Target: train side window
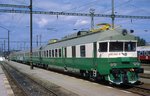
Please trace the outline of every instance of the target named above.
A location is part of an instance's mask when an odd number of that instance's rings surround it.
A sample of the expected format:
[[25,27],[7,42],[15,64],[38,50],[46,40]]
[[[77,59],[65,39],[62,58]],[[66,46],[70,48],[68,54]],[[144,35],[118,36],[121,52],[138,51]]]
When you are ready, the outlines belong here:
[[44,50],[42,53],[42,57],[44,57]]
[[64,56],[67,57],[67,48],[64,49],[65,53],[64,51]]
[[81,45],[83,46],[80,46],[80,55],[81,57],[85,57],[86,52],[85,47],[85,45]]
[[134,42],[125,42],[125,51],[135,51],[136,49],[136,43]]
[[61,57],[61,49],[59,49],[59,57]]
[[38,55],[39,53],[39,57],[41,57],[41,51],[39,51]]
[[108,46],[107,42],[102,42],[104,43],[99,43],[99,52],[107,52],[107,48]]
[[46,57],[46,51],[44,51],[44,57]]
[[140,56],[140,51],[137,51],[137,55]]
[[146,51],[143,51],[143,55],[146,56]]
[[55,57],[57,57],[57,49],[55,49]]
[[49,54],[48,49],[46,54],[48,58],[49,57],[48,52]]
[[52,50],[52,57],[54,57],[54,50]]
[[140,51],[140,55],[144,56],[143,55],[143,52],[145,51]]
[[51,50],[49,50],[49,57],[51,57]]
[[42,57],[44,57],[44,51],[42,51]]
[[76,47],[74,46],[72,46],[72,57],[76,57]]
[[42,53],[42,57],[44,57],[44,50]]
[[148,56],[148,51],[144,51],[144,55],[147,56]]

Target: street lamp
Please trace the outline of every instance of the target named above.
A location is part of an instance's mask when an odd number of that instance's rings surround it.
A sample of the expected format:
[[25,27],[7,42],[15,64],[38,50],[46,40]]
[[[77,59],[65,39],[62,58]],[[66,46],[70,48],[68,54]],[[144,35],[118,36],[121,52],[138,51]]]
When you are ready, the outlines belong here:
[[[0,26],[2,28],[6,30],[7,30],[8,34],[8,39],[7,37],[8,41],[8,55],[9,55],[9,50],[10,46],[9,42],[10,44],[10,35],[9,37],[10,33],[10,30],[2,26]],[[8,60],[9,60],[9,56],[8,56]]]

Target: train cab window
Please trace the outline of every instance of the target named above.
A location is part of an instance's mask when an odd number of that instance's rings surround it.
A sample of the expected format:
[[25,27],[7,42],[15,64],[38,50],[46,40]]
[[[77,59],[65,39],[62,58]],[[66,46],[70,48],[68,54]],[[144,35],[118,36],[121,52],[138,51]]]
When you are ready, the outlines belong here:
[[123,51],[123,42],[110,42],[110,47],[109,48],[110,52],[116,52]]
[[103,43],[99,43],[99,52],[107,52],[107,46],[108,48],[107,42],[101,42]]
[[80,46],[80,55],[81,57],[85,57],[86,52],[85,47],[85,45],[81,45],[83,46]]
[[134,42],[125,42],[125,51],[136,51],[136,43]]
[[58,53],[57,49],[55,49],[55,57],[57,57],[57,53]]
[[76,47],[74,46],[72,46],[72,57],[76,57]]
[[61,57],[61,49],[59,49],[59,57]]

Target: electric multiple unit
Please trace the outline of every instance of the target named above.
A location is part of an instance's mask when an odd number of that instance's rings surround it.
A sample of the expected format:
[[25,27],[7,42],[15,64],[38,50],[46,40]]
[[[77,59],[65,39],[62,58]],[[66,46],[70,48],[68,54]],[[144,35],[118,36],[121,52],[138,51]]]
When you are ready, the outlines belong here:
[[[143,72],[143,68],[140,68],[140,64],[137,58],[137,52],[136,50],[137,46],[137,42],[135,36],[134,36],[128,31],[126,29],[116,28],[117,29],[113,29],[99,30],[95,32],[87,31],[80,31],[72,35],[66,36],[61,40],[55,41],[34,50],[33,51],[32,61],[34,65],[38,66],[42,66],[48,68],[52,68],[66,71],[67,72],[71,72],[79,74],[87,78],[92,78],[97,80],[102,79],[110,82],[116,84],[130,83],[132,84],[138,81],[139,77],[138,74]],[[19,52],[13,53],[10,56],[11,60],[13,60],[28,63],[26,62],[30,62],[30,60],[29,51],[23,51]]]

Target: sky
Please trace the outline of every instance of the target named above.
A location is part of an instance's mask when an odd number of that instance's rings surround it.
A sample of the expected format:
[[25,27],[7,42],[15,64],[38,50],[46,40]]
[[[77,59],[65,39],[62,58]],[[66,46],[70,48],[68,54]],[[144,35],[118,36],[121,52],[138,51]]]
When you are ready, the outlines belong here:
[[[39,14],[37,15],[33,15],[33,47],[37,47],[36,40],[38,35],[38,38],[41,34],[41,38],[42,42],[46,43],[51,39],[60,39],[65,36],[69,34],[71,34],[80,30],[89,30],[91,25],[91,19],[90,17],[70,16],[61,16],[43,15]],[[66,12],[89,13],[90,8],[91,9],[95,9],[95,13],[98,14],[111,14],[111,0],[33,0],[33,10],[38,11],[47,11],[62,12]],[[11,49],[15,49],[20,50],[28,49],[30,47],[29,43],[30,39],[30,21],[29,14],[7,13],[0,13],[0,26],[4,27],[10,30],[10,43]],[[117,15],[146,16],[150,16],[150,0],[115,0],[115,14]],[[150,42],[150,19],[134,19],[120,18],[122,19],[115,18],[115,26],[121,26],[126,29],[130,30],[134,30],[134,35],[139,36],[144,39],[148,42]],[[21,5],[25,5],[29,6],[30,2],[29,0],[0,0],[0,4],[10,4]],[[111,18],[105,17],[95,17],[94,20],[95,25],[101,23],[110,23],[111,25]],[[0,27],[0,38],[7,38],[7,30]],[[0,48],[1,48],[4,41],[3,39],[0,39]],[[0,7],[0,9],[18,9],[20,8],[8,8]],[[20,9],[22,10],[29,10],[27,9]],[[6,46],[7,48],[7,43]]]

